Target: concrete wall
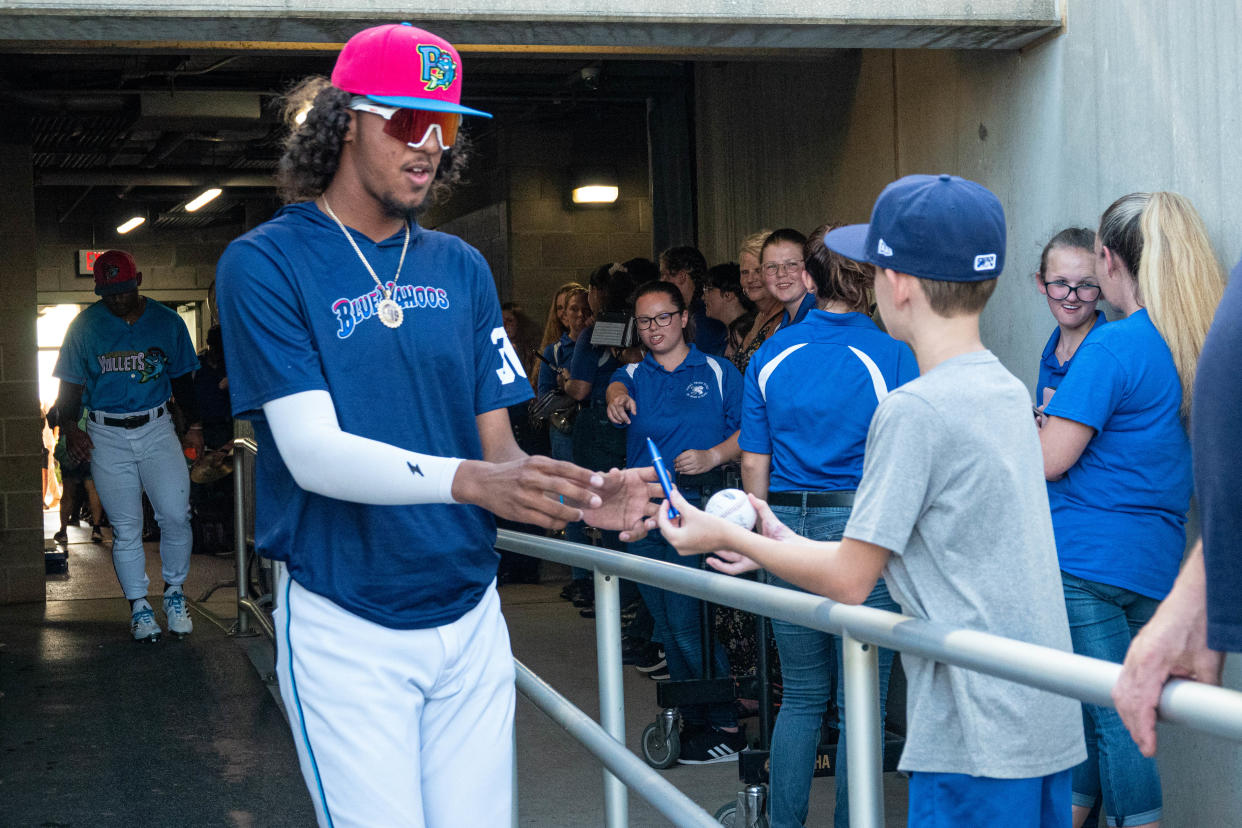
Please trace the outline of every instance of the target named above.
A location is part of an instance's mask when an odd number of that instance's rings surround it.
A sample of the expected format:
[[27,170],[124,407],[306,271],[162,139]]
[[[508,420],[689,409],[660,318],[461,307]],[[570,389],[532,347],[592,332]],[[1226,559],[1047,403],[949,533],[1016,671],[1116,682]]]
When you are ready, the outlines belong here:
[[33,170],[30,147],[19,124],[10,123],[0,137],[0,186],[6,194],[5,208],[0,211],[0,258],[5,264],[0,280],[0,508],[0,604],[44,600],[43,536],[41,506],[41,427],[37,385],[36,328],[33,310],[35,301],[35,228],[33,202]]
[[[1040,351],[1054,324],[1031,281],[1042,246],[1054,232],[1072,223],[1093,227],[1102,211],[1116,197],[1135,190],[1170,189],[1190,197],[1202,214],[1222,264],[1230,268],[1242,252],[1242,229],[1234,193],[1242,175],[1242,155],[1237,148],[1242,119],[1242,85],[1237,68],[1242,45],[1242,2],[1235,0],[1187,4],[1078,0],[1069,4],[1067,33],[1023,53],[963,51],[872,51],[820,64],[754,64],[700,67],[698,78],[701,241],[714,259],[729,254],[745,231],[786,223],[808,230],[828,218],[864,222],[881,186],[901,174],[950,172],[978,180],[997,192],[1005,206],[1009,233],[1007,266],[983,320],[984,341],[1016,375],[1033,386]],[[1242,776],[1242,747],[1167,726],[1161,736],[1167,826],[1235,824],[1242,794],[1233,782]],[[1227,672],[1227,685],[1242,687],[1242,672],[1235,663]]]

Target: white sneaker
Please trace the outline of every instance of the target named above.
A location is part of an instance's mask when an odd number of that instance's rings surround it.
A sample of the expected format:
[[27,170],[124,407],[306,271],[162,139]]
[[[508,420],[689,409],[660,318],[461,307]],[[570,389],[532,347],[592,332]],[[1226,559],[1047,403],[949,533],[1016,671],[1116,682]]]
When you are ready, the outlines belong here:
[[157,642],[162,632],[154,617],[153,610],[149,603],[144,599],[135,606],[131,618],[131,633],[135,641],[146,641]]
[[185,597],[180,586],[171,588],[164,593],[163,606],[170,632],[180,637],[190,634],[193,629],[193,624],[187,610]]

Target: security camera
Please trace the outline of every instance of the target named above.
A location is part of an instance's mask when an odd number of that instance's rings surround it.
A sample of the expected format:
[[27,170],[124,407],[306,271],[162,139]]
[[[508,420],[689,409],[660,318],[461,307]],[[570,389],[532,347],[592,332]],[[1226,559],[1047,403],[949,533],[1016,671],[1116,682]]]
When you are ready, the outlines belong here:
[[599,67],[591,66],[580,70],[580,75],[583,85],[588,89],[594,91],[599,89],[601,71]]

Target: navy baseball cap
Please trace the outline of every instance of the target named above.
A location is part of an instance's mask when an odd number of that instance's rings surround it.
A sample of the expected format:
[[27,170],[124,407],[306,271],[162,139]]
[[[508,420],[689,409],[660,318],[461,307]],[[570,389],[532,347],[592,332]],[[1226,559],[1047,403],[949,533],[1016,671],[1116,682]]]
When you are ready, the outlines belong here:
[[998,277],[1003,269],[1006,235],[1003,209],[997,197],[981,184],[958,177],[945,175],[909,175],[889,184],[878,197],[868,224],[849,225],[830,231],[823,240],[826,247],[850,259],[937,281],[970,282],[985,281]]

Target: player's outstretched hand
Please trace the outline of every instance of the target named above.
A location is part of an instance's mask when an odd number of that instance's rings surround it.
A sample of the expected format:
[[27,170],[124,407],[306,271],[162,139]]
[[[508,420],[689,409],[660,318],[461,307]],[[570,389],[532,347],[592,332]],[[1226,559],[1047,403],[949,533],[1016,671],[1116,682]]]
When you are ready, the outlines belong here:
[[583,517],[591,526],[621,532],[620,540],[631,543],[644,537],[649,529],[655,528],[654,523],[648,519],[655,514],[656,505],[651,499],[660,496],[661,490],[653,467],[621,469],[614,468],[602,476],[603,484],[595,490],[602,499],[598,507],[583,508]]
[[1165,683],[1170,678],[1179,677],[1220,685],[1224,654],[1208,648],[1206,638],[1206,595],[1203,582],[1201,549],[1195,549],[1191,554],[1173,590],[1130,645],[1121,674],[1111,693],[1119,714],[1143,755],[1153,757],[1157,749],[1156,723],[1158,706]]
[[584,509],[597,509],[605,503],[598,492],[606,484],[605,476],[569,463],[542,456],[532,456],[502,463],[466,461],[459,466],[452,485],[452,496],[457,502],[478,505],[503,518],[553,529],[563,528],[570,522],[582,519]]
[[90,461],[93,449],[93,443],[87,433],[75,426],[62,428],[66,441],[66,450],[69,456],[78,464]]

